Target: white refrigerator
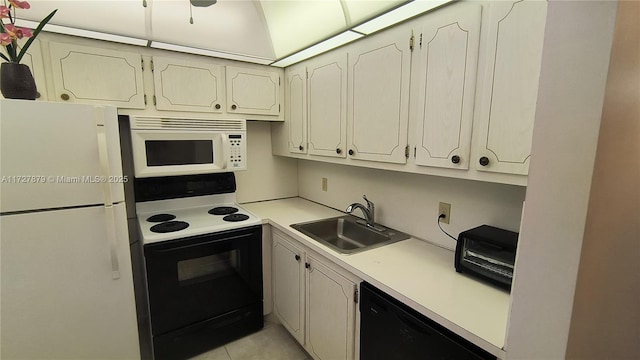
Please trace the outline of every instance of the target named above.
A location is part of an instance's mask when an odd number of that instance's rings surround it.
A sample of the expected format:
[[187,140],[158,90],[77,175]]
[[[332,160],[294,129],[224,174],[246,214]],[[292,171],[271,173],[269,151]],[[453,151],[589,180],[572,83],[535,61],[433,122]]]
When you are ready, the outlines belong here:
[[124,179],[122,173],[116,108],[19,100],[0,100],[0,358],[56,359],[134,359],[140,357],[133,285],[123,186]]

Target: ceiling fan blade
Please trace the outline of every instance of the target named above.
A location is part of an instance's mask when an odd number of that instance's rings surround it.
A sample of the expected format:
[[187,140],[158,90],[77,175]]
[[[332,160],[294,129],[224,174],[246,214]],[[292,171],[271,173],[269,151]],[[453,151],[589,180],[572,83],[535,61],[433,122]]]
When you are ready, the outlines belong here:
[[207,7],[217,3],[217,0],[190,0],[190,2],[193,6],[198,7]]

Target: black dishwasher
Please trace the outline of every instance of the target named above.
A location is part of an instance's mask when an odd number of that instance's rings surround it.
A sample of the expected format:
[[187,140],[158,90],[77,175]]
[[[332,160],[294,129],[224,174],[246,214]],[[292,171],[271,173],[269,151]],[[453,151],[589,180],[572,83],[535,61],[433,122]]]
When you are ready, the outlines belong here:
[[361,288],[360,310],[361,314],[360,345],[360,360],[389,360],[393,359],[402,360],[418,359],[422,360],[467,359],[496,359],[496,357],[457,335],[368,283],[362,281]]

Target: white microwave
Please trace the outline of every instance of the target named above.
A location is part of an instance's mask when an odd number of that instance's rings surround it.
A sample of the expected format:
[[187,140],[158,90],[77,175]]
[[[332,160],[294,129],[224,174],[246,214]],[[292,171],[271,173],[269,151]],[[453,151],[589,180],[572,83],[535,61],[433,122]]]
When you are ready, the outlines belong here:
[[218,120],[130,116],[131,136],[135,177],[149,177],[186,175],[245,170],[247,161],[246,140],[246,120],[242,119]]

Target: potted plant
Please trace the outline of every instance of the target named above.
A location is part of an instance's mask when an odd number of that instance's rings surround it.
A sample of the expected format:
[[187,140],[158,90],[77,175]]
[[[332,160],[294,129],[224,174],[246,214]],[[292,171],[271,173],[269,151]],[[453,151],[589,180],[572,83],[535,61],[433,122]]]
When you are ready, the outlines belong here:
[[[30,5],[27,1],[15,0],[4,0],[4,4],[0,6],[0,44],[3,48],[5,53],[0,53],[0,57],[6,61],[0,65],[0,90],[5,98],[24,99],[35,100],[37,92],[34,79],[28,66],[20,63],[27,50],[42,29],[55,14],[57,9],[53,11],[46,17],[42,20],[33,32],[31,29],[15,26],[15,11],[18,9],[29,9]],[[22,47],[18,46],[18,40],[24,38],[28,39]]]

